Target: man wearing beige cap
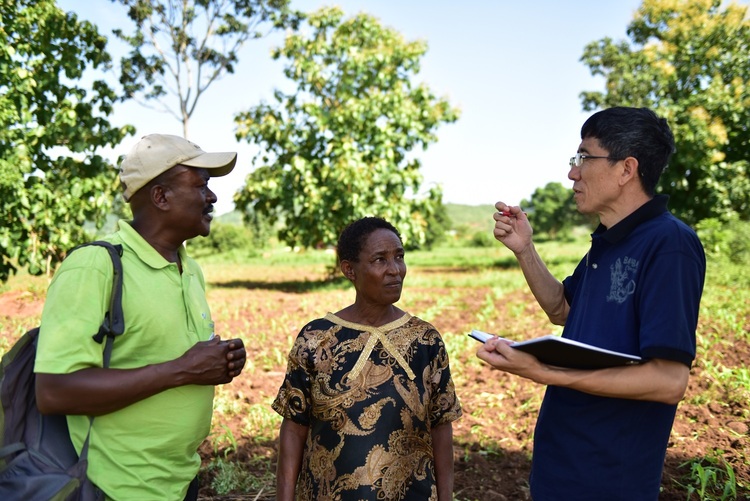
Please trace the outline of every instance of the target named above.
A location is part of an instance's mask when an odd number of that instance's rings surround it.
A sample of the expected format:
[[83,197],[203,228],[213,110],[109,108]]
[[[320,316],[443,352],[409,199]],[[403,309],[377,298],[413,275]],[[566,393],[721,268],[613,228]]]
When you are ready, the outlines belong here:
[[216,335],[205,295],[205,282],[199,265],[187,255],[183,242],[199,235],[208,236],[216,196],[208,187],[209,178],[228,174],[236,164],[235,152],[207,153],[191,142],[177,136],[154,134],[143,137],[121,161],[120,179],[133,214],[133,221],[120,221],[116,232],[103,239],[122,246],[124,334],[115,340],[109,369],[102,368],[102,345],[92,340],[108,307],[113,271],[107,251],[98,247],[85,247],[68,256],[52,280],[44,307],[36,362],[38,406],[43,413],[66,414],[72,440],[79,452],[89,428],[89,416],[94,416],[88,455],[88,477],[110,499],[139,500],[171,500],[196,499],[198,487],[195,479],[201,462],[196,450],[210,431],[214,385],[227,383],[240,374],[245,362],[245,350],[241,339],[222,340]]

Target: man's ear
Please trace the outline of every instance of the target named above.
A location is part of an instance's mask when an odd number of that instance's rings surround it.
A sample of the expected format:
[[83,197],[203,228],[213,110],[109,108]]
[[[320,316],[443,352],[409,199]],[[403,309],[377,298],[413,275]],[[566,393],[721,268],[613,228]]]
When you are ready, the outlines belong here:
[[344,276],[351,281],[354,281],[355,275],[354,269],[350,261],[346,260],[342,260],[340,263],[340,268]]
[[169,207],[169,195],[168,197],[169,188],[163,185],[158,184],[151,187],[149,192],[151,201],[154,206],[162,210],[167,210]]
[[623,170],[621,180],[622,186],[628,182],[633,181],[639,182],[639,164],[638,160],[634,157],[628,157],[623,160]]

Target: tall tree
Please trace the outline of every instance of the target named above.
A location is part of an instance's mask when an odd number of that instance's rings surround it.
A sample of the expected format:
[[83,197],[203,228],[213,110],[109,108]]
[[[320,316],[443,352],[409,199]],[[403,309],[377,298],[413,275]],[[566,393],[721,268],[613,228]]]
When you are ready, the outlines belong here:
[[[92,79],[89,73],[109,65],[105,39],[91,23],[78,20],[75,14],[62,12],[52,0],[1,0],[0,5],[0,203],[3,220],[0,230],[0,281],[4,281],[19,266],[33,273],[49,271],[71,247],[87,238],[82,225],[87,221],[102,223],[109,210],[116,185],[116,171],[108,161],[96,153],[100,147],[115,147],[131,129],[112,127],[107,120],[117,96],[104,82]],[[91,82],[84,87],[77,84],[84,79]]]
[[661,189],[670,194],[670,208],[691,224],[712,216],[729,220],[733,217],[750,218],[750,179],[748,175],[750,152],[750,26],[747,7],[731,3],[724,7],[721,0],[644,0],[627,30],[633,44],[625,42],[614,43],[609,37],[586,46],[582,59],[594,75],[602,75],[606,78],[605,92],[585,92],[581,94],[584,109],[589,110],[620,105],[651,107],[670,122],[676,137],[677,152],[661,179]]
[[122,59],[120,81],[127,96],[138,99],[147,107],[152,100],[158,105],[154,107],[172,115],[183,124],[183,136],[188,137],[189,121],[201,97],[211,84],[226,73],[233,73],[239,52],[247,40],[260,38],[273,29],[299,25],[302,14],[289,9],[289,0],[111,0],[127,7],[129,18],[137,25],[133,35],[127,35],[120,29],[113,30],[116,36],[130,45],[132,51]]
[[412,154],[417,147],[425,148],[436,140],[435,131],[440,124],[456,121],[459,112],[444,99],[436,97],[427,86],[411,81],[419,73],[419,61],[428,48],[423,41],[406,42],[397,31],[382,26],[374,17],[364,14],[345,20],[341,9],[325,8],[309,16],[310,35],[295,33],[288,36],[283,47],[275,49],[272,57],[289,59],[284,74],[298,86],[291,95],[275,90],[276,106],[265,103],[237,115],[237,137],[260,145],[261,149],[253,161],[256,168],[247,178],[245,187],[235,195],[236,206],[248,215],[259,213],[284,220],[278,239],[292,246],[313,247],[334,243],[342,227],[353,219],[366,215],[379,215],[392,220],[411,247],[424,244],[429,230],[427,223],[442,203],[442,190],[435,186],[426,194],[420,192],[423,178],[419,170],[422,163]]

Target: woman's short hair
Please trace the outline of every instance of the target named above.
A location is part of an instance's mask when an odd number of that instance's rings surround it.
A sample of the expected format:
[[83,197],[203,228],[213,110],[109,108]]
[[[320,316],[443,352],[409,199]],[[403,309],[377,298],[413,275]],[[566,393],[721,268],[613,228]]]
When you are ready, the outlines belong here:
[[401,241],[401,236],[397,229],[390,223],[384,219],[379,217],[364,217],[349,224],[340,234],[337,245],[337,253],[339,262],[346,260],[353,262],[358,262],[364,243],[370,234],[379,229],[385,229],[393,232]]

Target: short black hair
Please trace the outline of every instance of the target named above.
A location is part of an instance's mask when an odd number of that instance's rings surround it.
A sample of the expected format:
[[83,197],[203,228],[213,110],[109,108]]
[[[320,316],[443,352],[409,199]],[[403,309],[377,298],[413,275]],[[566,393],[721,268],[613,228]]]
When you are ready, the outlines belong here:
[[401,240],[401,236],[397,229],[390,223],[384,219],[379,217],[364,217],[349,224],[340,234],[337,245],[337,253],[339,262],[343,261],[358,262],[360,253],[365,241],[370,234],[379,229],[385,229],[392,232]]
[[613,107],[596,113],[586,120],[581,129],[581,140],[592,137],[597,139],[602,148],[606,149],[610,157],[619,160],[632,156],[638,160],[639,178],[644,191],[653,197],[659,179],[675,150],[674,137],[666,120],[657,116],[653,111],[647,108]]

